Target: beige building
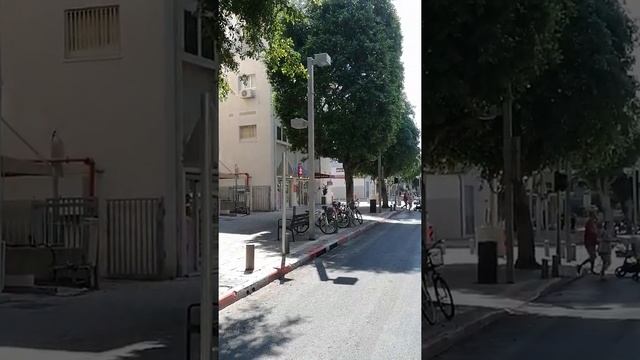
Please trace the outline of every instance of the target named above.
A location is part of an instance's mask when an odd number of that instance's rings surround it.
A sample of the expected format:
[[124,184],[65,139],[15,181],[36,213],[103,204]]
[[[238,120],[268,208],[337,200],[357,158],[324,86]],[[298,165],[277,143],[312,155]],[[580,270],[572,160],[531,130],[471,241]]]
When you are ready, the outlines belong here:
[[[197,245],[188,234],[195,230],[185,221],[185,196],[197,183],[200,148],[196,129],[202,128],[201,93],[212,91],[214,66],[211,43],[203,40],[198,27],[202,22],[191,14],[196,1],[178,0],[0,0],[0,24],[3,89],[3,116],[9,126],[4,126],[1,139],[3,155],[24,159],[72,158],[82,161],[63,165],[64,176],[59,179],[58,196],[65,198],[97,198],[95,209],[83,210],[85,215],[97,215],[100,221],[100,272],[103,276],[145,278],[172,277],[197,270]],[[7,178],[4,198],[19,207],[33,200],[41,201],[54,196],[52,177]],[[5,233],[6,243],[37,242],[32,223],[27,223],[22,237]]]
[[[253,211],[271,211],[281,208],[280,182],[282,171],[282,153],[286,153],[287,191],[285,199],[287,207],[302,205],[307,205],[308,183],[309,172],[305,154],[298,152],[292,152],[282,129],[280,120],[275,113],[272,90],[268,80],[265,64],[258,60],[247,59],[239,62],[238,72],[225,74],[231,90],[226,99],[220,103],[219,124],[220,142],[219,163],[221,174],[221,207],[223,211],[233,209],[239,202],[241,206],[247,206]],[[330,168],[328,159],[316,160],[316,173],[328,174]],[[321,179],[316,181],[318,188],[324,183]],[[316,202],[320,203],[320,192],[318,191]]]

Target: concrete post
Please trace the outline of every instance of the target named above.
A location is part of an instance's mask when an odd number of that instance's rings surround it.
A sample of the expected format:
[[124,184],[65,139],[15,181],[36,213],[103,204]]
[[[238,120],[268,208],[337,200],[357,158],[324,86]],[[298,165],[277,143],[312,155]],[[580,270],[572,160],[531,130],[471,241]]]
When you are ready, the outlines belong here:
[[255,247],[255,245],[253,244],[247,244],[246,247],[246,260],[245,273],[249,273],[253,272],[254,268]]

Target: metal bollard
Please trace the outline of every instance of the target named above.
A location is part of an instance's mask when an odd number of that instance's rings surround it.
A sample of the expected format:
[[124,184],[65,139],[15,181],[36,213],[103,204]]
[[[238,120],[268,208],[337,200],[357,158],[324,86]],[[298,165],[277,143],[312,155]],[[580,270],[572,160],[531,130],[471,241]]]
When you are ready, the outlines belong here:
[[469,238],[469,242],[470,254],[472,254],[472,256],[475,252],[475,241],[472,237],[470,240]]
[[552,276],[555,277],[559,277],[559,273],[560,259],[557,255],[553,255],[552,258]]
[[246,247],[246,261],[245,272],[249,273],[253,272],[254,268],[255,249],[255,245],[251,244],[247,244]]
[[576,244],[572,243],[570,246],[570,256],[568,257],[568,261],[576,261],[577,257],[577,251]]
[[541,278],[544,279],[548,279],[549,277],[549,260],[547,259],[542,259]]
[[544,240],[544,256],[546,257],[550,257],[550,247],[549,242],[548,240]]

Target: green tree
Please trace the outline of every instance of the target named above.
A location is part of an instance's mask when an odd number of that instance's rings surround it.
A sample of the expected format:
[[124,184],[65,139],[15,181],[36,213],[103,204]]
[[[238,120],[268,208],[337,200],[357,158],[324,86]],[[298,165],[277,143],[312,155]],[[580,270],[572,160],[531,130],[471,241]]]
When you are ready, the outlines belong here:
[[332,66],[325,68],[315,68],[316,122],[316,155],[336,159],[344,165],[347,199],[353,199],[353,177],[359,167],[375,159],[378,153],[386,150],[395,141],[393,137],[400,125],[404,104],[402,93],[403,79],[403,70],[401,62],[401,35],[399,22],[395,9],[389,0],[327,0],[319,4],[313,3],[304,9],[308,15],[307,21],[287,24],[284,33],[299,56],[299,67],[291,66],[283,70],[284,59],[274,56],[267,60],[268,74],[273,88],[276,112],[283,121],[283,127],[295,150],[307,149],[307,132],[291,129],[289,122],[292,118],[307,116],[306,75],[302,61],[315,53],[328,52],[332,58]]
[[[519,92],[514,111],[514,134],[522,138],[521,175],[527,176],[538,170],[555,167],[559,161],[571,161],[574,167],[591,176],[608,173],[625,162],[624,156],[637,157],[633,151],[636,137],[628,137],[636,132],[635,99],[637,84],[630,72],[633,61],[632,53],[636,29],[628,15],[616,0],[586,0],[565,4],[565,23],[557,43],[558,55],[556,61],[547,64],[544,70],[528,81],[524,89]],[[459,131],[455,135],[450,128],[443,140],[456,141],[461,145],[445,161],[471,164],[481,167],[488,178],[502,170],[502,150],[501,117],[491,122],[468,122],[453,128]],[[516,225],[518,233],[518,268],[536,267],[533,235],[526,193],[521,182],[516,182]]]
[[[414,120],[414,113],[410,103],[405,100],[404,109],[399,127],[393,135],[393,144],[383,152],[381,162],[383,169],[383,179],[396,176],[401,177],[409,182],[419,175],[420,162],[419,131],[416,126]],[[364,163],[354,171],[358,174],[372,176],[374,179],[378,177],[378,161],[370,161]],[[388,206],[388,194],[386,185],[383,181],[382,195],[383,199],[383,206]]]

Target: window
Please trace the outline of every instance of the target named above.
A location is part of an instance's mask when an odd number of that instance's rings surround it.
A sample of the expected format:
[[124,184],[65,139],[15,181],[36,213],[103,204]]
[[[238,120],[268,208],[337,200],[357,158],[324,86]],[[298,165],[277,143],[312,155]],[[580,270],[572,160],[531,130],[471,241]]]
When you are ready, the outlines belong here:
[[118,56],[120,53],[120,29],[119,6],[113,6],[97,7],[65,10],[65,58],[70,59]]
[[287,142],[287,139],[284,130],[281,126],[277,126],[276,131],[276,138],[278,141]]
[[244,126],[240,126],[239,129],[239,136],[240,140],[256,139],[257,135],[257,125],[246,125]]
[[206,23],[211,21],[210,17],[203,17],[193,13],[185,9],[184,14],[184,51],[187,53],[205,58],[210,60],[214,60],[214,53],[213,38],[206,29],[210,27]]
[[243,74],[238,77],[238,81],[239,85],[238,84],[239,91],[241,91],[247,89],[255,89],[255,74]]

